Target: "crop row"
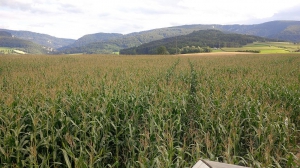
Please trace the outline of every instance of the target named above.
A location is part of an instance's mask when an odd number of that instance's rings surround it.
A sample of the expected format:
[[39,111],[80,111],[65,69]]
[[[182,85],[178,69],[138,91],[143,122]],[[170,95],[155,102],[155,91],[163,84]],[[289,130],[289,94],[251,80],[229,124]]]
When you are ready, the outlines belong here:
[[201,158],[253,167],[298,167],[299,163],[296,155],[299,151],[300,109],[299,67],[300,59],[299,55],[276,55],[214,56],[206,57],[186,56],[182,57],[144,56],[133,57],[125,56],[96,56],[0,56],[0,167],[190,167]]

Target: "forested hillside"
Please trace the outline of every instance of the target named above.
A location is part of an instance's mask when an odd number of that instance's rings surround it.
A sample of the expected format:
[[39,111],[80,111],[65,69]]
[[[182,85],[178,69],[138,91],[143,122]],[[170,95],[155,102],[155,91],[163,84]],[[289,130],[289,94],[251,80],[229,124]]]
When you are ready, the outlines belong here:
[[0,32],[0,47],[5,47],[17,49],[23,51],[27,53],[38,54],[45,54],[49,52],[43,47],[42,46],[27,40],[20,39],[12,36],[9,32],[1,31]]
[[[123,49],[137,47],[146,43],[172,37],[186,35],[195,31],[213,29],[228,33],[233,33],[251,35],[274,39],[281,42],[282,40],[296,42],[300,42],[300,21],[273,21],[260,24],[246,25],[222,25],[214,24],[206,25],[202,24],[192,25],[185,25],[165,28],[161,28],[145,31],[132,33],[123,35],[118,33],[98,33],[85,35],[77,40],[58,38],[43,34],[26,31],[20,31],[6,30],[15,37],[31,41],[45,47],[49,50],[55,50],[55,53],[60,54],[85,53],[97,53],[110,54],[114,52],[118,52]],[[186,38],[187,42],[190,40]]]
[[0,30],[11,33],[13,36],[24,40],[28,40],[35,43],[45,47],[47,48],[51,48],[55,49],[72,44],[76,40],[71,39],[59,38],[45,34],[38,33],[27,31],[19,31],[3,29],[0,29]]
[[[186,35],[195,31],[211,29],[219,30],[225,32],[229,32],[233,33],[244,34],[276,39],[276,40],[280,41],[284,40],[287,41],[300,42],[300,21],[273,21],[260,24],[248,25],[216,25],[218,24],[204,25],[200,24],[196,25],[187,25],[165,28],[163,28],[146,31],[131,33],[126,35],[110,36],[101,33],[85,36],[77,40],[74,44],[69,47],[59,49],[59,53],[107,53],[118,52],[119,50],[133,47],[137,47],[143,44],[171,37]],[[88,44],[89,40],[91,43]]]
[[4,31],[0,31],[0,37],[12,37],[11,33]]
[[235,32],[235,33],[253,35],[262,37],[271,38],[279,40],[282,40],[296,42],[300,42],[300,21],[273,21],[269,22],[266,22],[261,24],[247,25],[217,25],[215,26],[216,28],[224,31]]
[[[246,35],[235,34],[229,33],[224,33],[218,30],[214,30],[204,30],[196,31],[190,34],[176,37],[168,38],[144,44],[139,46],[121,50],[119,54],[160,54],[159,50],[161,46],[165,47],[168,53],[173,54],[178,53],[182,53],[182,54],[186,53],[205,52],[210,52],[209,48],[232,47],[238,47],[257,41],[265,41],[266,39],[261,37]],[[177,50],[175,49],[177,45]],[[273,40],[267,39],[271,41]]]
[[81,47],[89,44],[99,42],[103,42],[113,38],[117,38],[123,36],[122,34],[114,33],[95,33],[97,34],[92,34],[86,35],[82,37],[77,40],[72,44],[66,47],[67,48],[77,47]]
[[[74,44],[67,47],[60,48],[57,53],[104,53],[104,54],[108,53],[117,52],[121,49],[133,47],[138,46],[145,43],[170,37],[173,37],[181,35],[185,35],[197,30],[202,29],[207,29],[213,27],[210,25],[194,25],[190,26],[183,26],[157,29],[145,31],[132,33],[125,35],[108,36],[107,34],[102,34],[102,33],[91,35],[85,36],[77,40]],[[97,38],[100,39],[99,42],[94,42],[87,44],[81,42],[85,39],[92,39],[96,41]],[[84,45],[77,45],[79,44],[86,44]],[[102,41],[101,39],[106,39]],[[84,40],[87,41],[89,40]]]

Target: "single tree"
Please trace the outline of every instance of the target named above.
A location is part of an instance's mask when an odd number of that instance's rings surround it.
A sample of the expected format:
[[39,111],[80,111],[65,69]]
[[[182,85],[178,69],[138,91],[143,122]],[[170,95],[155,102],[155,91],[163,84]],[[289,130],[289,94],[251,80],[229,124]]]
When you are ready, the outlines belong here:
[[161,46],[157,48],[157,54],[162,55],[168,55],[169,53],[167,50],[165,46]]

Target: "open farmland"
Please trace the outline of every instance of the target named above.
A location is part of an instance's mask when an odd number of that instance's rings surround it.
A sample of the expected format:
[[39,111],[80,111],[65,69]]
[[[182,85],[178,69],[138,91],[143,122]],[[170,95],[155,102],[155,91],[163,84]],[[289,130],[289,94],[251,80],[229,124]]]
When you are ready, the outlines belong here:
[[12,48],[4,47],[0,47],[0,55],[9,54],[27,54],[23,51],[22,51]]
[[281,54],[265,55],[261,54],[239,55],[215,55],[191,56],[116,56],[94,55],[50,56],[10,55],[0,56],[0,167],[192,167],[200,158],[253,167],[296,167],[300,166],[296,156],[300,151],[300,117],[300,54]]
[[[260,51],[260,53],[265,54],[284,53],[289,53],[299,51],[300,47],[300,44],[293,43],[289,42],[255,42],[246,45],[242,47],[236,48],[222,48],[222,51],[230,52],[239,51]],[[217,52],[221,50],[216,50],[213,52]]]
[[14,53],[13,49],[11,48],[4,47],[0,47],[0,54],[10,54]]

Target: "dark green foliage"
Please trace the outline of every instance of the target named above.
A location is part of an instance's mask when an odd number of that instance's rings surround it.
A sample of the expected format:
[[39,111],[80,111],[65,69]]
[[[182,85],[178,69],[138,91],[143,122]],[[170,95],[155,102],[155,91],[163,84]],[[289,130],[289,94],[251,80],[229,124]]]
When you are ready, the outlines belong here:
[[30,41],[25,40],[11,37],[0,37],[0,47],[5,47],[14,48],[18,49],[27,53],[38,54],[43,54],[47,53],[47,50],[46,50],[41,46]]
[[288,25],[289,22],[288,22],[285,28],[281,31],[279,33],[273,34],[268,37],[273,38],[279,40],[277,41],[283,40],[295,42],[300,42],[300,22],[294,22],[294,24],[290,24]]
[[0,31],[0,37],[12,37],[11,33],[4,31]]
[[[89,52],[96,53],[110,53],[115,52],[112,50],[119,50],[133,47],[137,47],[143,44],[162,39],[189,34],[195,31],[211,29],[220,30],[225,32],[229,32],[249,35],[260,36],[266,38],[273,38],[277,41],[287,40],[288,41],[300,41],[300,27],[299,29],[300,22],[294,21],[276,21],[253,25],[188,25],[173,27],[157,29],[142,32],[132,33],[125,35],[118,35],[117,33],[115,37],[105,39],[105,41],[101,40],[101,36],[94,39],[93,43],[97,41],[101,43],[96,43],[92,45],[81,46],[81,48],[71,48],[67,50],[67,53],[85,53]],[[151,47],[144,51],[144,52],[148,54],[152,54],[156,53],[156,48]],[[170,54],[176,54],[176,47],[166,47]],[[230,43],[224,43],[220,46],[235,47],[236,44]],[[109,46],[114,46],[113,49],[102,48],[103,43]],[[129,54],[135,54],[135,52],[139,53],[138,49],[133,49]],[[97,34],[87,36],[97,37]],[[60,50],[61,54],[65,52],[65,50]],[[214,44],[215,47],[218,47],[218,44]],[[77,43],[83,39],[79,39]],[[188,46],[193,46],[189,44]]]
[[[110,53],[119,51],[121,49],[139,46],[139,45],[166,38],[181,35],[185,35],[191,33],[196,30],[205,29],[212,27],[207,25],[196,25],[194,26],[184,26],[165,28],[157,29],[124,35],[116,34],[109,34],[112,36],[108,36],[108,34],[96,34],[85,36],[79,39],[74,43],[76,47],[72,45],[68,47],[59,48],[58,53]],[[87,38],[92,38],[91,43],[83,45],[76,45],[79,44],[85,44],[81,41]],[[156,48],[151,48],[149,52],[156,54],[157,50],[157,46]],[[103,36],[107,36],[104,41]],[[111,46],[109,47],[102,47],[104,46]],[[167,50],[172,50],[171,48]],[[176,49],[175,49],[173,54],[174,54]]]
[[265,38],[247,35],[233,34],[227,34],[220,31],[211,29],[212,30],[204,30],[194,31],[193,33],[186,35],[175,37],[167,38],[160,40],[140,45],[141,46],[121,50],[119,54],[156,54],[154,49],[160,46],[166,46],[167,50],[171,50],[170,54],[175,54],[176,49],[176,45],[180,49],[180,53],[184,54],[189,53],[208,52],[212,51],[208,48],[221,47],[240,47],[249,43],[257,41],[264,41]]
[[67,47],[67,48],[80,47],[87,45],[91,44],[89,43],[103,42],[109,40],[113,38],[115,38],[123,36],[122,34],[114,33],[95,33],[97,34],[92,34],[86,35],[82,37],[77,40],[72,44],[68,46]]
[[161,46],[157,48],[157,54],[160,55],[168,55],[169,53],[166,48],[165,46]]
[[200,48],[199,46],[197,47],[193,46],[191,47],[187,46],[182,48],[179,50],[180,55],[181,54],[196,53],[204,53],[211,52],[211,51],[210,47],[206,47]]
[[103,42],[98,42],[94,43],[91,43],[87,45],[79,47],[66,48],[61,51],[57,51],[57,53],[72,54],[77,53],[94,54],[98,53],[107,54],[111,54],[113,52],[117,52],[119,51],[119,47],[117,45]]
[[260,53],[260,50],[239,50],[235,52],[247,52],[256,53]]

